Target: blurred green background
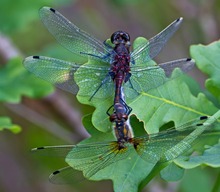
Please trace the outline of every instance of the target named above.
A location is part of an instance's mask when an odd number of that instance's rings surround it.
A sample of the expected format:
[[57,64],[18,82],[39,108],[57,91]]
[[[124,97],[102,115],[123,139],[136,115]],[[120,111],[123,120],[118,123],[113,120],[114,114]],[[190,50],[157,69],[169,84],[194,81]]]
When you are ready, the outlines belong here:
[[[153,0],[105,0],[101,1],[95,0],[85,0],[77,1],[65,0],[61,1],[25,0],[0,0],[0,68],[5,67],[11,58],[17,56],[23,58],[30,55],[43,55],[72,61],[73,55],[60,46],[49,33],[40,21],[38,14],[38,10],[43,6],[50,6],[56,9],[76,25],[102,41],[110,37],[113,32],[117,30],[124,30],[130,33],[132,41],[139,36],[149,38],[155,35],[177,18],[183,17],[184,21],[181,27],[156,59],[158,63],[180,58],[189,57],[189,46],[193,44],[208,44],[219,39],[220,29],[220,1],[214,0],[205,1],[203,0],[169,0],[165,1]],[[48,174],[57,169],[65,166],[64,161],[55,158],[37,157],[30,154],[30,149],[38,146],[68,144],[74,144],[88,136],[81,123],[81,115],[90,113],[94,110],[91,107],[79,104],[74,96],[59,90],[54,93],[50,85],[46,85],[44,95],[52,92],[48,96],[38,99],[43,96],[42,90],[40,95],[35,94],[34,99],[24,95],[32,95],[30,94],[25,94],[18,98],[0,102],[0,116],[9,116],[14,124],[22,126],[22,131],[16,134],[6,130],[0,132],[0,191],[6,192],[35,191],[47,192],[70,191],[87,191],[108,192],[112,191],[112,183],[109,181],[86,183],[70,186],[60,185],[53,185],[47,180]],[[209,186],[213,184],[217,178],[217,171],[209,168],[199,168],[187,171],[184,177],[180,182],[167,183],[156,177],[143,191],[164,191],[175,191],[188,192],[195,191],[194,186],[198,186],[197,191],[209,191]],[[203,76],[195,68],[190,74],[203,85]],[[14,88],[7,87],[13,96]],[[26,82],[23,78],[21,82]],[[14,64],[21,62],[20,60]]]

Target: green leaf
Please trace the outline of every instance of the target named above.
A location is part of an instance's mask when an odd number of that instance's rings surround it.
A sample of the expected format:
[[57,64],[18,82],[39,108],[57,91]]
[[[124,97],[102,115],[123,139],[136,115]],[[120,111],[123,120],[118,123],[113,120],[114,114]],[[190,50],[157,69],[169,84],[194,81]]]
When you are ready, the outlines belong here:
[[160,172],[161,178],[162,178],[167,181],[177,181],[181,179],[183,177],[184,173],[184,169],[180,167],[173,163],[171,163]]
[[4,130],[2,129],[7,129],[13,132],[14,133],[19,133],[21,131],[21,127],[19,125],[13,124],[12,123],[10,119],[11,118],[5,117],[0,117],[0,131]]
[[159,127],[166,123],[171,121],[175,122],[176,127],[186,122],[190,119],[198,117],[198,116],[211,115],[217,111],[217,108],[206,98],[204,94],[200,93],[197,97],[193,96],[189,90],[188,86],[180,78],[176,79],[168,82],[162,86],[158,87],[157,89],[151,90],[147,93],[143,93],[137,98],[128,105],[134,110],[132,112],[136,115],[138,119],[144,122],[146,129],[149,133],[154,133],[159,131]]
[[220,167],[220,143],[217,144],[213,146],[209,146],[208,149],[206,149],[202,155],[191,156],[190,158],[186,160],[182,159],[178,159],[174,162],[177,164],[181,167],[185,169],[190,169],[203,165],[205,165],[216,168],[216,167]]
[[207,79],[205,85],[208,90],[220,101],[220,63],[219,65],[220,56],[219,51],[220,53],[220,41],[216,41],[206,46],[204,45],[195,45],[191,46],[190,51],[192,58],[195,59],[196,63],[198,67],[201,71],[209,76],[209,79]]
[[179,190],[177,191],[189,192],[193,192],[197,191],[202,192],[215,192],[211,190],[214,183],[213,180],[214,176],[209,173],[210,171],[203,168],[195,168],[197,169],[187,170],[185,173],[185,175],[179,186]]
[[42,80],[35,77],[31,74],[23,67],[21,58],[16,58],[11,60],[10,60],[8,64],[7,64],[1,68],[0,69],[0,101],[7,102],[17,103],[21,101],[21,97],[25,95],[34,98],[38,98],[43,97],[53,92],[53,87],[48,83]]

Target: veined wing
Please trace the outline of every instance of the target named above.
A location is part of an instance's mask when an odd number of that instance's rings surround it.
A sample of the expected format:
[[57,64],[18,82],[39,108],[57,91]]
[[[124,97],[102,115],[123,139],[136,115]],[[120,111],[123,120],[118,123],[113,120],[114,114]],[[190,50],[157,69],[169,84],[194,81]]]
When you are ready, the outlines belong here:
[[79,183],[85,180],[85,178],[82,173],[81,171],[78,171],[69,166],[62,168],[53,172],[49,177],[49,181],[54,184],[68,184]]
[[[111,78],[108,74],[109,70],[107,66],[89,65],[91,64],[85,65],[79,65],[74,63],[52,58],[41,56],[29,56],[24,61],[24,65],[26,69],[34,74],[39,77],[45,80],[66,91],[70,92],[74,94],[78,93],[79,89],[78,86],[80,86],[80,96],[86,96],[91,97],[98,88],[102,82],[107,84],[104,85],[106,86],[102,86],[95,96],[95,97],[99,98],[108,97],[114,92],[111,92],[114,87]],[[77,83],[75,82],[77,78]]]
[[211,127],[212,123],[205,123],[209,120],[207,116],[203,116],[199,118],[191,121],[190,121],[175,129],[173,128],[167,131],[164,131],[157,134],[152,134],[146,137],[144,137],[134,138],[134,142],[137,143],[136,151],[145,161],[150,162],[158,162],[156,161],[164,162],[173,160],[191,148],[192,146],[202,134],[208,132]]
[[34,148],[30,151],[34,154],[36,154],[42,156],[49,156],[56,157],[65,158],[68,154],[76,145],[63,145],[59,146],[46,146]]
[[[88,179],[90,178],[102,169],[116,162],[124,159],[130,154],[133,147],[131,144],[127,143],[124,148],[119,148],[119,143],[115,141],[113,142],[106,142],[89,144],[79,145],[54,146],[50,146],[35,148],[31,150],[39,155],[65,157],[65,161],[74,169],[72,174],[70,170],[62,169],[57,172],[54,172],[50,177],[54,177],[52,180],[57,183],[57,182],[65,180],[66,175],[72,175],[74,178],[76,169],[83,172],[83,175]],[[63,170],[67,173],[62,173]]]
[[[182,59],[181,59],[168,62],[153,66],[145,66],[147,67],[135,65],[134,64],[131,68],[131,72],[130,85],[129,86],[129,82],[125,84],[125,91],[126,93],[126,89],[130,89],[132,87],[130,87],[132,84],[133,89],[140,93],[141,92],[146,92],[150,90],[158,87],[168,81],[173,79],[186,72],[187,72],[192,69],[195,64],[194,60],[186,58]],[[181,72],[171,76],[172,73],[175,68],[180,68]]]
[[90,178],[94,175],[100,170],[114,163],[124,159],[129,156],[133,148],[132,144],[126,143],[124,148],[120,148],[118,142],[114,141],[116,142],[106,143],[101,143],[88,146],[86,145],[79,145],[72,150],[65,159],[68,164],[75,169],[82,171],[83,171],[84,176],[89,179]]
[[[68,166],[63,168],[62,168],[53,172],[49,177],[49,181],[52,183],[57,184],[65,184],[78,183],[86,179],[83,176],[81,171],[74,170],[72,167]],[[75,146],[76,145],[65,145],[61,146],[47,146],[35,148],[32,149],[31,152],[37,155],[44,156],[52,157],[54,158],[56,157],[65,158],[68,154]]]
[[[114,53],[114,51],[108,47],[104,45],[104,44],[76,26],[67,19],[57,11],[51,8],[47,7],[42,7],[39,11],[40,16],[42,21],[49,31],[56,39],[62,46],[66,48],[72,52],[81,56],[89,57],[88,56],[88,54],[94,56],[93,58],[100,60],[107,61],[105,62],[110,62],[110,55]],[[81,54],[84,53],[86,54]]]
[[134,50],[131,54],[132,61],[134,61],[135,62],[138,58],[138,62],[141,64],[142,64],[153,59],[156,55],[157,56],[162,49],[170,38],[177,30],[182,22],[183,18],[182,17],[171,23],[171,24],[158,34],[152,38],[146,43],[144,43],[140,45],[136,48]]

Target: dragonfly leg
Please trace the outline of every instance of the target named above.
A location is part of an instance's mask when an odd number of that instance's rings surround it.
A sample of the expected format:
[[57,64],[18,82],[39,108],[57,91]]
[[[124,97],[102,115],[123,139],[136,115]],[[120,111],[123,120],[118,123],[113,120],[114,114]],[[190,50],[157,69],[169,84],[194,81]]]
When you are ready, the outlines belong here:
[[125,83],[130,79],[131,75],[131,73],[127,73],[125,77]]
[[113,105],[111,106],[110,106],[106,112],[108,116],[110,116],[112,115],[108,112],[115,106]]
[[133,57],[131,57],[131,61],[129,61],[133,64],[135,64],[135,61]]
[[129,115],[131,113],[132,109],[131,107],[127,105],[127,109],[128,109],[127,115]]
[[85,55],[91,56],[97,58],[102,59],[104,58],[98,55],[93,54],[84,52],[80,52],[80,54]]
[[80,52],[80,54],[86,55],[97,58],[101,60],[105,60],[109,57],[112,55],[109,53],[103,56],[101,56],[89,53],[84,52]]
[[123,106],[124,106],[126,110],[126,114],[129,115],[131,113],[132,109],[130,106],[128,106],[126,102],[121,98],[120,99],[121,101]]
[[98,87],[89,99],[90,102],[92,99],[102,86],[104,84],[107,82],[109,76],[109,72],[104,79],[103,81],[102,79],[102,81]]
[[111,71],[108,73],[112,80],[114,81],[116,74],[115,76],[115,72]]
[[130,78],[128,81],[132,89],[134,89],[133,85],[132,84]]
[[139,93],[134,87],[130,79],[129,78],[128,82],[130,85],[131,89],[133,89],[139,96]]

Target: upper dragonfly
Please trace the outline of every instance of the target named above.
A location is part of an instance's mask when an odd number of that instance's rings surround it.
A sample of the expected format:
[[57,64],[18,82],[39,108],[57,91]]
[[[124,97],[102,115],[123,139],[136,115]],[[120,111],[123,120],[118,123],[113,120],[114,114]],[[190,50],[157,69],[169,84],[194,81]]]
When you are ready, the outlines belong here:
[[[50,32],[62,46],[66,48],[75,54],[79,55],[84,58],[92,60],[96,62],[85,64],[78,64],[57,59],[41,56],[33,56],[27,57],[24,61],[24,66],[31,72],[45,80],[50,82],[62,89],[81,96],[90,97],[90,101],[93,97],[100,98],[106,98],[112,96],[115,91],[115,96],[120,95],[120,88],[124,83],[125,94],[128,96],[131,90],[136,93],[146,92],[147,91],[163,84],[168,80],[175,68],[180,68],[184,72],[189,71],[194,65],[194,60],[185,58],[156,65],[148,65],[145,63],[152,60],[161,50],[169,39],[179,27],[182,22],[182,18],[177,19],[162,31],[148,41],[142,43],[131,51],[130,50],[130,38],[129,34],[123,31],[118,31],[112,34],[111,39],[112,46],[105,41],[104,43],[96,39],[73,24],[57,11],[48,7],[42,7],[39,12],[42,21]],[[120,98],[116,98],[118,103]]]

